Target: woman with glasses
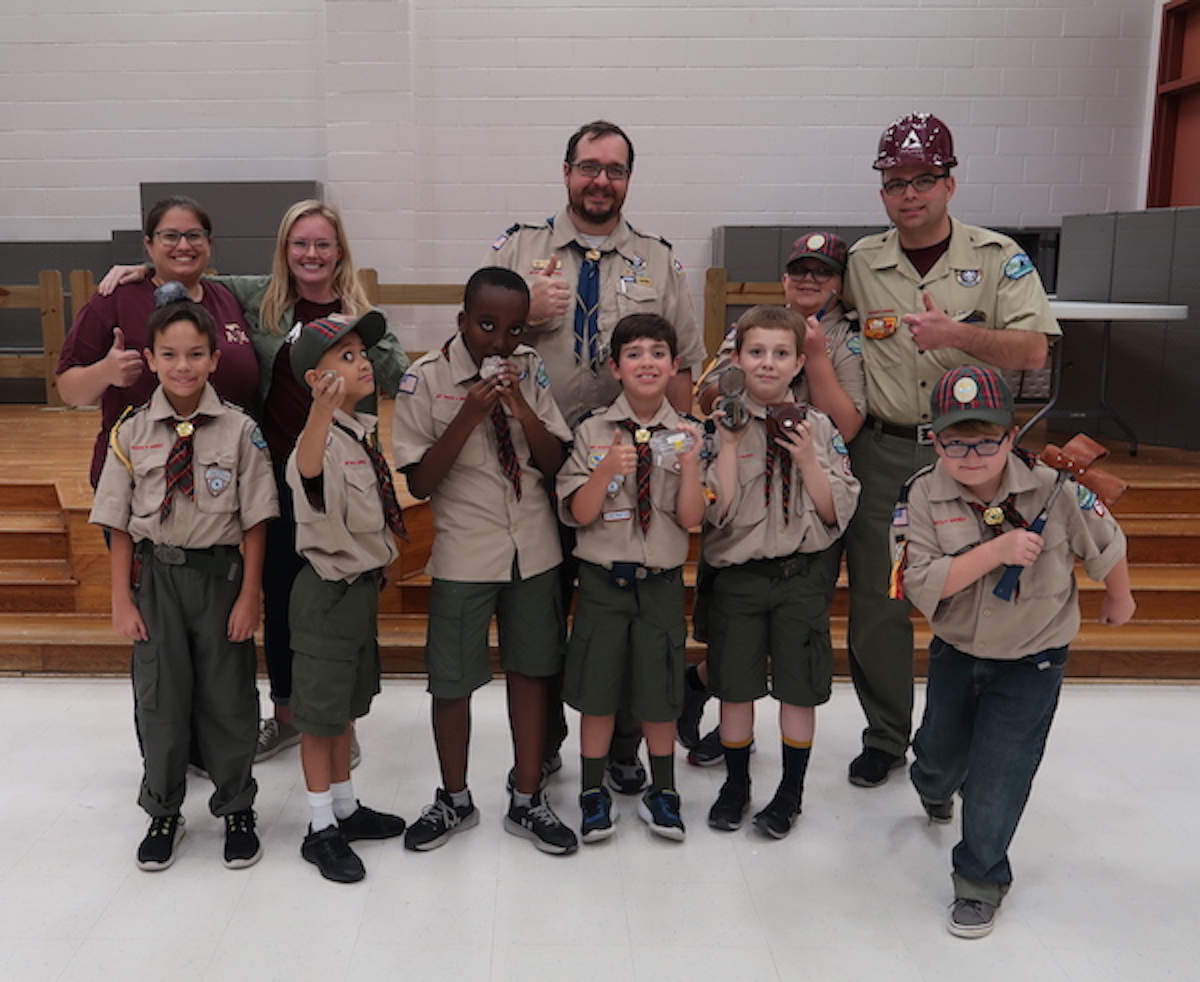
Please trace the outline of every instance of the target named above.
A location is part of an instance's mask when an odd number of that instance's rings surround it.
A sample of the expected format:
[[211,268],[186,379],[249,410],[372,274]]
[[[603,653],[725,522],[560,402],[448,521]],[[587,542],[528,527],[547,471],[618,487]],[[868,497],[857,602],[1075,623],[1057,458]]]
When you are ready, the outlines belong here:
[[[295,523],[290,491],[284,477],[285,463],[305,422],[312,396],[307,387],[297,381],[291,369],[291,344],[305,323],[339,313],[355,319],[372,308],[358,277],[340,214],[331,206],[309,198],[291,206],[280,221],[270,275],[217,276],[203,280],[207,287],[231,291],[244,310],[257,360],[254,382],[257,392],[245,405],[256,406],[274,468],[280,501],[280,517],[269,523],[263,585],[265,606],[264,651],[275,712],[261,723],[256,761],[262,761],[299,742],[290,709],[292,653],[287,611],[292,583],[304,563],[295,550]],[[391,330],[369,352],[379,390],[393,396],[409,360]],[[101,292],[147,275],[143,266],[113,266],[100,285]]]
[[165,282],[181,282],[192,300],[207,309],[217,323],[219,362],[210,380],[221,397],[242,407],[254,406],[260,373],[247,322],[237,298],[225,287],[200,278],[212,258],[212,222],[198,202],[179,195],[158,201],[146,215],[143,242],[152,268],[140,267],[139,282],[130,282],[95,296],[80,310],[65,341],[56,371],[61,398],[69,405],[101,404],[101,422],[90,470],[90,482],[95,488],[105,458],[109,431],[126,408],[147,402],[158,382],[143,359],[148,318],[155,309],[155,290]]

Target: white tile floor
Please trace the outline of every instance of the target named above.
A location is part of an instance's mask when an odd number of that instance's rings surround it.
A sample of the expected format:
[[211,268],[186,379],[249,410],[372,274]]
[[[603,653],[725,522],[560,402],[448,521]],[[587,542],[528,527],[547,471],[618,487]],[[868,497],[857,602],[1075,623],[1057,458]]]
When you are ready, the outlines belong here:
[[[138,762],[131,731],[129,686],[124,680],[6,679],[0,687],[0,980],[346,980],[440,978],[465,980],[809,980],[1134,980],[1200,979],[1200,788],[1192,771],[1200,687],[1069,685],[1013,856],[1018,881],[990,939],[957,940],[944,931],[954,827],[927,826],[907,781],[898,776],[879,790],[857,790],[844,779],[862,721],[851,689],[842,684],[821,712],[803,816],[789,839],[773,843],[749,831],[716,834],[703,822],[722,772],[678,766],[690,836],[682,846],[652,838],[626,801],[616,837],[570,857],[548,857],[501,830],[508,751],[502,686],[488,686],[475,700],[474,792],[484,821],[433,854],[407,853],[398,841],[360,844],[369,878],[353,887],[327,883],[297,854],[307,815],[296,751],[288,751],[257,769],[265,858],[249,871],[222,868],[220,825],[206,813],[206,784],[192,777],[188,832],[175,867],[158,875],[137,871],[132,858],[145,824],[135,802]],[[354,779],[363,801],[414,818],[435,789],[436,772],[422,683],[392,681],[359,729],[365,758]],[[771,712],[764,707],[754,768],[760,799],[773,790],[779,759]],[[575,823],[578,768],[573,752],[552,787],[559,813]]]

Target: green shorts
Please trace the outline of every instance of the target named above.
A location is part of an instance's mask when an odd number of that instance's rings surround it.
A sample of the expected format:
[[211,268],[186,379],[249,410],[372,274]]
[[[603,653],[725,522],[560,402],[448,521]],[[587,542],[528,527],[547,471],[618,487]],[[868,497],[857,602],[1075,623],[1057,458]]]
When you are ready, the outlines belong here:
[[564,671],[563,699],[585,715],[604,716],[616,714],[618,708],[627,706],[637,720],[644,722],[674,722],[682,712],[686,634],[683,581],[680,568],[637,580],[632,589],[623,589],[611,584],[609,570],[581,561],[579,569],[579,595]]
[[557,567],[528,579],[505,582],[465,582],[434,579],[430,595],[425,659],[428,675],[428,691],[437,699],[458,699],[469,695],[492,679],[488,634],[492,615],[496,615],[501,666],[505,671],[536,678],[554,676],[562,670],[565,647],[565,623],[562,614],[562,594]]
[[707,597],[709,689],[724,702],[751,702],[769,693],[779,701],[792,705],[810,707],[827,702],[831,696],[832,650],[828,610],[832,585],[836,582],[837,564],[826,560],[841,554],[836,546],[822,553],[802,554],[787,559],[758,561],[717,570]]
[[290,598],[289,619],[293,652],[293,691],[291,701],[296,727],[303,733],[324,737],[341,736],[349,722],[368,713],[373,696],[380,692],[380,659],[377,638],[377,621],[380,581],[378,574],[366,574],[351,582],[322,580],[307,563],[295,580]]

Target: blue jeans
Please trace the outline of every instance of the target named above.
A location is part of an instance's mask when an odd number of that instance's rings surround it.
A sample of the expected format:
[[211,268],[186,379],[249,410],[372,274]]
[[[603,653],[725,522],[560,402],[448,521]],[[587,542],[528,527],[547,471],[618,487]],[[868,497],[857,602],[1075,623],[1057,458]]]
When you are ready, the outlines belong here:
[[1058,702],[1068,651],[1066,647],[1050,649],[1012,661],[975,658],[934,637],[931,642],[926,708],[913,744],[915,759],[909,774],[920,796],[942,803],[959,791],[962,799],[962,838],[952,852],[955,897],[998,905],[1013,881],[1007,852],[1026,804]]

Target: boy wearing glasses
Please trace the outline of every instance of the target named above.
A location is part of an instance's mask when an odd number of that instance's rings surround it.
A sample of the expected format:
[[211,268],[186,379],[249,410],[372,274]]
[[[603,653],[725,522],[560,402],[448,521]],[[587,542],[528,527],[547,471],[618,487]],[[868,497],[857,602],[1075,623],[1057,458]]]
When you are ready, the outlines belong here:
[[[932,628],[926,706],[915,740],[911,778],[931,823],[951,823],[956,791],[963,800],[962,836],[952,853],[955,898],[947,925],[952,934],[966,938],[984,937],[993,929],[995,913],[1013,880],[1007,852],[1029,795],[1056,708],[1070,642],[1081,622],[1073,562],[1081,559],[1089,576],[1106,584],[1099,622],[1120,626],[1134,613],[1122,530],[1095,493],[1069,479],[1063,484],[1056,471],[1013,448],[1012,395],[1002,378],[991,369],[968,365],[945,373],[933,389],[931,412],[937,462],[914,475],[902,490],[892,520],[895,596],[904,595],[924,613]],[[993,593],[1008,567],[1021,567],[1017,589],[1008,601]],[[1044,508],[1049,515],[1040,535],[1026,528]]]
[[867,394],[867,422],[849,449],[863,487],[859,508],[844,538],[850,582],[849,654],[852,677],[867,719],[862,752],[849,766],[849,781],[860,787],[880,786],[904,760],[912,721],[912,629],[907,605],[888,602],[888,525],[897,490],[907,477],[932,461],[929,394],[943,372],[967,364],[985,364],[1004,369],[1035,370],[1045,365],[1049,337],[1061,334],[1031,259],[1007,236],[956,221],[948,211],[957,186],[952,170],[957,165],[951,133],[941,120],[925,112],[896,119],[881,136],[873,167],[881,176],[880,198],[893,228],[859,240],[850,250],[847,272],[847,303],[859,313]]

